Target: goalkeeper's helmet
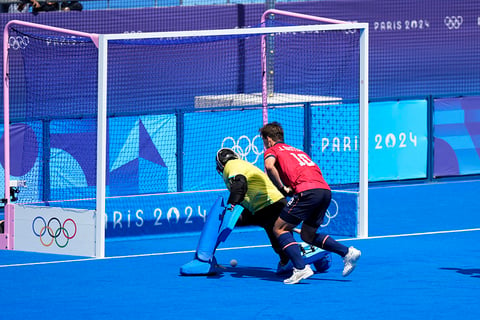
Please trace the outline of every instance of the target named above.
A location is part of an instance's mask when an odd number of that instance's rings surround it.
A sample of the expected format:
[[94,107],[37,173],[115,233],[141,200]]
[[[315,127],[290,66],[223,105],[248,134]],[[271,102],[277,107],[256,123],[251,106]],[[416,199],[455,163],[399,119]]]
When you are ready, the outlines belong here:
[[228,161],[231,160],[235,159],[239,159],[239,156],[231,149],[227,148],[223,148],[219,150],[218,151],[216,157],[216,169],[219,174],[222,174],[225,166]]

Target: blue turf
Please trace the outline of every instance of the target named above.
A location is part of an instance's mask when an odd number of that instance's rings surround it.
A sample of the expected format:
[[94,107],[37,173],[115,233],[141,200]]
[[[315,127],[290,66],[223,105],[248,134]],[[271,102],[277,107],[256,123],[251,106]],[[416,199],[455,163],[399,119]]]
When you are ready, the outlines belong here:
[[4,278],[2,303],[2,319],[32,319],[60,311],[75,319],[211,319],[215,318],[226,319],[309,319],[313,312],[324,319],[352,319],[360,314],[369,315],[365,319],[441,319],[456,318],[460,310],[467,311],[461,319],[476,319],[480,314],[478,291],[480,283],[479,249],[480,231],[460,233],[394,238],[347,241],[364,251],[358,267],[348,279],[341,276],[341,261],[335,256],[332,268],[328,273],[315,275],[301,284],[293,286],[284,285],[281,278],[274,274],[275,257],[269,247],[217,251],[218,261],[226,266],[232,257],[239,261],[237,268],[227,267],[219,276],[203,277],[183,277],[178,275],[178,267],[192,257],[190,253],[118,259],[111,259],[42,265],[0,268]]
[[[179,267],[192,259],[199,235],[151,238],[140,240],[127,239],[107,241],[106,254],[113,258],[84,260],[77,257],[70,262],[23,265],[11,264],[73,259],[71,257],[21,252],[0,251],[0,271],[3,277],[0,319],[35,319],[60,314],[71,319],[330,319],[478,319],[480,315],[479,293],[480,283],[480,230],[475,231],[360,239],[341,239],[344,244],[358,247],[363,253],[357,269],[346,279],[341,276],[342,260],[336,255],[328,273],[318,274],[298,285],[288,286],[282,283],[283,278],[274,274],[277,260],[263,232],[253,228],[234,231],[215,253],[219,263],[226,266],[218,276],[183,277],[179,275]],[[380,223],[395,233],[420,229],[424,232],[466,225],[478,229],[477,217],[478,200],[470,198],[475,186],[452,184],[447,186],[413,186],[403,189],[373,190],[372,222],[371,229],[381,231]],[[238,266],[234,268],[227,265],[232,258],[238,259]],[[377,194],[382,194],[384,204],[375,203]],[[387,200],[401,200],[390,206]],[[431,224],[427,223],[427,215],[432,215]],[[402,217],[416,225],[400,221]],[[140,256],[120,257],[134,254],[145,254]],[[455,204],[458,212],[449,210]],[[448,195],[457,202],[447,201]],[[419,205],[410,207],[413,201]],[[406,214],[398,217],[393,213]]]

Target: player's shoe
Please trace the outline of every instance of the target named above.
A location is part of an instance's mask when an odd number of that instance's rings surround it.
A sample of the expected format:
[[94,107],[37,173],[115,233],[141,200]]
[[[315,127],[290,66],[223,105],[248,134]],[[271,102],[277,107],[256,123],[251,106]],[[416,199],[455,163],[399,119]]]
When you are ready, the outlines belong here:
[[293,268],[293,273],[291,277],[287,279],[283,280],[285,284],[296,284],[300,282],[301,280],[306,279],[313,275],[314,273],[310,266],[310,265],[307,264],[304,269],[298,270],[300,269]]
[[342,275],[345,277],[352,273],[355,268],[356,264],[359,259],[361,255],[361,251],[356,249],[352,246],[350,247],[349,247],[347,255],[343,258],[344,263],[344,267]]

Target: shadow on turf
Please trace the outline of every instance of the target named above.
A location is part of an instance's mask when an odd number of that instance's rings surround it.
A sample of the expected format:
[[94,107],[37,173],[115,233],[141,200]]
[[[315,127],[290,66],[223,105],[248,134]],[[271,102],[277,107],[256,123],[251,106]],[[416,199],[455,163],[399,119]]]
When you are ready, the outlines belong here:
[[475,278],[480,278],[480,269],[471,269],[453,268],[440,268],[438,269],[445,270],[454,271],[460,274],[464,275],[468,275]]
[[[284,280],[289,275],[277,275],[273,270],[269,268],[255,267],[222,267],[217,275],[211,277],[217,277],[219,278],[228,273],[235,278],[257,278],[262,280],[276,282],[280,282]],[[338,279],[334,279],[318,278],[321,273],[317,273],[312,277],[307,280],[310,281],[312,280],[323,281],[350,282],[351,280]]]

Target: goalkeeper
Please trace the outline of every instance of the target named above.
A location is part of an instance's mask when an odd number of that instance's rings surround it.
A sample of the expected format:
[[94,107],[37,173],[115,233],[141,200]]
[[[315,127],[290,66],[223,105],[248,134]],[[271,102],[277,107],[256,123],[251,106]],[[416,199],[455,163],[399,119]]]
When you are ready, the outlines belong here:
[[264,172],[254,165],[240,158],[232,149],[226,148],[222,148],[217,152],[216,159],[216,168],[218,173],[222,176],[227,188],[230,192],[227,204],[231,209],[237,205],[241,205],[244,209],[235,226],[259,226],[263,228],[267,234],[273,249],[278,255],[280,259],[277,269],[277,273],[287,272],[288,255],[283,251],[273,231],[273,227],[280,213],[286,204],[286,200],[282,193],[277,189]]

